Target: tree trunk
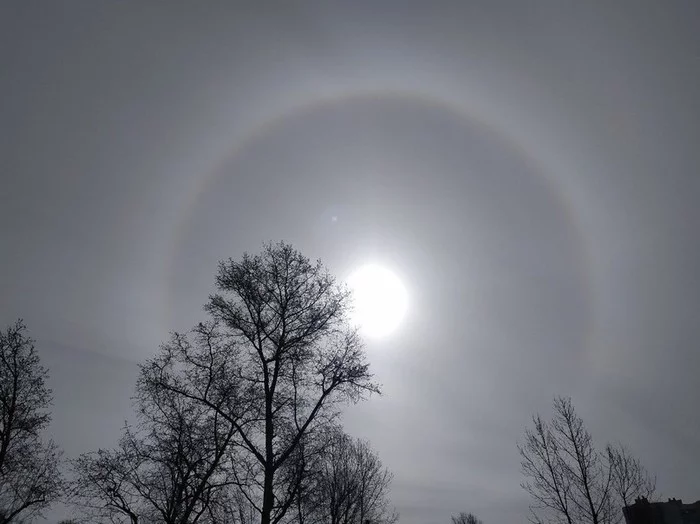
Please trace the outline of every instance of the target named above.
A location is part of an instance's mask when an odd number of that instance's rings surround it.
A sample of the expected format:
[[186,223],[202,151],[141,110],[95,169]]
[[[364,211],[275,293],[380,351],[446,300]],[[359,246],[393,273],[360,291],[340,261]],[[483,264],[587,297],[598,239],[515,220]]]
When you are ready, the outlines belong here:
[[261,516],[261,524],[271,524],[271,515],[274,504],[274,493],[273,489],[274,471],[274,451],[273,446],[274,430],[272,408],[272,396],[274,393],[268,385],[268,379],[267,368],[265,367],[266,404],[265,409],[266,413],[265,428],[265,443],[266,445],[265,454],[263,497]]
[[264,487],[262,508],[261,515],[261,524],[270,524],[272,511],[274,502],[273,481],[273,472],[270,467],[266,467],[265,470]]

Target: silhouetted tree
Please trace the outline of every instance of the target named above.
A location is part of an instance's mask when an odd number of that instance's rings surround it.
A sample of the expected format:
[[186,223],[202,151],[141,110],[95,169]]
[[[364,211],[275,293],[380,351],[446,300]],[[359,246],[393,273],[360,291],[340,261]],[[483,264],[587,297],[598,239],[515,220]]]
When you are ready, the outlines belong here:
[[[574,518],[572,478],[568,471],[563,453],[549,423],[546,422],[537,414],[533,419],[534,429],[526,429],[524,445],[518,447],[521,455],[521,470],[528,480],[521,485],[531,496],[535,500],[535,504],[531,507],[532,516],[531,520],[536,524],[549,521],[573,524]],[[542,513],[548,514],[549,518],[540,517]]]
[[127,451],[120,447],[113,450],[107,450],[101,449],[96,452],[83,454],[73,461],[72,465],[75,477],[71,482],[70,500],[78,505],[89,518],[96,519],[106,519],[110,522],[138,524],[141,501],[138,491],[130,481],[130,474],[132,457],[128,456]]
[[533,418],[534,428],[526,430],[524,443],[518,446],[521,457],[521,469],[527,479],[522,485],[535,502],[531,509],[531,520],[537,524],[550,521],[568,524],[613,524],[621,521],[622,494],[626,497],[652,492],[645,490],[652,484],[646,484],[647,474],[638,461],[632,458],[624,448],[607,447],[604,454],[595,448],[592,437],[577,414],[569,398],[557,397],[553,401],[554,415],[551,422],[546,422],[538,415]]
[[[191,356],[192,349],[179,337],[165,346],[158,358],[151,360],[153,386],[198,402],[209,409],[210,416],[225,420],[236,430],[236,446],[231,449],[231,470],[245,500],[259,513],[261,524],[278,524],[296,500],[306,475],[301,446],[313,447],[311,436],[320,435],[339,415],[339,403],[358,401],[366,394],[379,391],[371,376],[360,338],[348,324],[349,292],[338,285],[320,262],[314,264],[288,244],[265,244],[262,253],[220,263],[216,283],[220,294],[212,296],[206,308],[222,330],[217,334],[228,345],[225,353],[216,353],[217,363],[205,363]],[[196,379],[177,379],[167,370],[174,365],[187,369]]]
[[73,500],[91,517],[123,521],[132,523],[156,521],[168,524],[191,524],[216,521],[214,506],[220,506],[226,490],[234,483],[223,464],[227,461],[236,428],[205,405],[157,385],[165,373],[173,383],[189,383],[202,377],[197,373],[198,365],[204,366],[216,361],[216,353],[224,351],[213,325],[199,325],[189,336],[175,335],[172,344],[187,348],[190,367],[179,369],[173,360],[159,368],[148,362],[141,367],[135,400],[139,423],[136,428],[126,427],[117,448],[81,455],[73,464],[76,475],[72,485]]
[[313,472],[307,495],[304,499],[306,510],[306,521],[330,524],[363,524],[368,521],[374,524],[392,524],[398,519],[398,515],[390,505],[388,497],[393,474],[384,467],[376,454],[371,448],[368,442],[350,437],[337,427],[330,435],[321,452],[310,467]]
[[642,498],[653,499],[656,489],[656,478],[651,476],[646,469],[637,458],[633,457],[625,446],[619,443],[615,446],[607,445],[606,450],[612,474],[611,488],[622,507],[628,506],[634,502],[636,498]]
[[49,372],[41,365],[32,339],[28,337],[26,325],[20,320],[0,334],[0,524],[8,523],[31,518],[49,506],[61,493],[63,483],[59,470],[60,454],[53,441],[43,442],[40,435],[49,424],[51,419],[49,408],[52,401],[51,391],[45,384]]
[[452,524],[483,524],[483,522],[479,519],[472,513],[460,512],[460,514],[456,516],[451,516]]

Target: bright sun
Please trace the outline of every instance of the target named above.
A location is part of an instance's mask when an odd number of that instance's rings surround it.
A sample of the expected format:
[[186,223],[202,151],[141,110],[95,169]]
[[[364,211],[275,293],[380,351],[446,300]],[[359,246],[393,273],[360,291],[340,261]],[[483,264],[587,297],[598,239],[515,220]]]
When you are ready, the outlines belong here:
[[392,271],[372,263],[361,267],[354,271],[348,278],[347,282],[353,294],[354,310],[351,319],[365,335],[375,338],[383,337],[391,333],[398,327],[406,312],[408,304],[408,298],[406,290],[399,278]]

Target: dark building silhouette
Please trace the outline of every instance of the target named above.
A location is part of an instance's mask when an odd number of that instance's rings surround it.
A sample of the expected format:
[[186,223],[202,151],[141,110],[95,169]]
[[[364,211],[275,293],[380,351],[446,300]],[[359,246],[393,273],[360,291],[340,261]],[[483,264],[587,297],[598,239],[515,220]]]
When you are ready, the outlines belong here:
[[700,500],[691,504],[683,504],[682,500],[676,499],[670,499],[666,502],[649,502],[646,498],[636,499],[634,504],[623,508],[623,513],[625,518],[626,524],[700,524]]

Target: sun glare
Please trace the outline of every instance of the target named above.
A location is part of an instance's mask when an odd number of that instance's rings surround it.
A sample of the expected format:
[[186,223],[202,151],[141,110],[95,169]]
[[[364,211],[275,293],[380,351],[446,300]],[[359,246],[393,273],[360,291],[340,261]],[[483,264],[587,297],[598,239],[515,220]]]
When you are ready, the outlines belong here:
[[400,279],[392,272],[384,267],[373,264],[368,264],[357,269],[348,278],[347,282],[353,294],[353,309],[352,320],[360,329],[363,334],[373,338],[380,338],[388,335],[398,328],[406,312],[408,305],[408,298],[406,290]]

